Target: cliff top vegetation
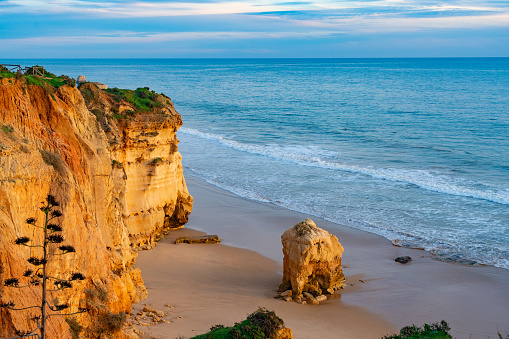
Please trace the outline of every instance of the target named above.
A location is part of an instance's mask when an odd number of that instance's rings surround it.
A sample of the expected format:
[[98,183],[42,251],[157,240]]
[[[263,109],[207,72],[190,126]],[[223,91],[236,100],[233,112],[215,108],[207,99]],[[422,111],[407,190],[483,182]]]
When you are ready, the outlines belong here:
[[9,78],[24,79],[28,85],[37,85],[46,88],[49,86],[57,88],[66,84],[73,86],[75,86],[75,80],[66,75],[57,76],[38,65],[35,65],[30,67],[25,68],[25,72],[14,72],[3,66],[0,66],[0,78]]
[[171,114],[173,109],[173,105],[169,97],[163,94],[159,94],[147,87],[139,88],[135,90],[114,88],[100,89],[93,83],[87,82],[79,85],[79,90],[84,98],[88,109],[95,114],[98,119],[102,119],[103,114],[109,115],[118,120],[131,120],[134,115],[141,114]]

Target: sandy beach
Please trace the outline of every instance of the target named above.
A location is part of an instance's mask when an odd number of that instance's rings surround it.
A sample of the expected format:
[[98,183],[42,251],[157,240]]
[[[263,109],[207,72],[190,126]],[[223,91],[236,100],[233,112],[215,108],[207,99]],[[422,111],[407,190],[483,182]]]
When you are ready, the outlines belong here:
[[[171,323],[139,328],[149,337],[164,338],[190,337],[207,332],[211,326],[218,324],[231,325],[242,320],[259,307],[265,307],[276,312],[294,332],[294,338],[379,338],[387,334],[396,333],[401,326],[446,320],[452,328],[451,334],[456,338],[497,338],[497,330],[504,334],[509,333],[509,271],[492,267],[477,266],[473,267],[435,261],[426,251],[396,247],[382,237],[346,227],[339,227],[319,218],[292,211],[270,204],[243,199],[209,184],[202,180],[188,175],[186,178],[190,193],[194,196],[194,208],[186,228],[173,231],[152,250],[139,253],[136,266],[141,268],[149,297],[133,307],[133,314],[148,304],[157,309],[171,312],[167,318]],[[282,249],[280,237],[284,231],[305,218],[312,218],[318,226],[336,235],[345,249],[343,264],[348,286],[336,297],[316,306],[273,299],[282,277]],[[222,241],[221,245],[200,245],[174,244],[175,238],[185,234],[218,234]],[[413,258],[412,263],[405,265],[394,262],[394,258],[407,255]]]

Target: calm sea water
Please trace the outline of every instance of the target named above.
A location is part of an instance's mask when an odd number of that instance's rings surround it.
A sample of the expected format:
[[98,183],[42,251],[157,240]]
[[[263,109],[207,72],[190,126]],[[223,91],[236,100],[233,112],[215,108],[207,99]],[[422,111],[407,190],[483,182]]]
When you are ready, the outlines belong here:
[[355,228],[378,234],[407,246],[423,247],[444,260],[493,265],[509,269],[509,58],[495,59],[474,58],[470,59],[325,59],[199,60],[8,60],[28,65],[38,62],[57,74],[85,75],[88,80],[104,82],[111,87],[129,88],[146,87],[170,95],[185,123],[178,133],[186,173],[203,178],[213,184],[244,197],[269,202]]

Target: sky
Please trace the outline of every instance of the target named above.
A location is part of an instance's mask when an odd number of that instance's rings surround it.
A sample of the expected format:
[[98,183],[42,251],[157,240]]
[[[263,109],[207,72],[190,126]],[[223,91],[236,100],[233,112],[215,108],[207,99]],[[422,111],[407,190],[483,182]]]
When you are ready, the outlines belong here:
[[368,0],[350,1],[308,0],[299,1],[271,0],[184,0],[180,1],[148,0],[135,1],[63,0],[46,1],[30,0],[0,0],[0,60],[16,58],[310,58],[445,57],[509,57],[509,0]]

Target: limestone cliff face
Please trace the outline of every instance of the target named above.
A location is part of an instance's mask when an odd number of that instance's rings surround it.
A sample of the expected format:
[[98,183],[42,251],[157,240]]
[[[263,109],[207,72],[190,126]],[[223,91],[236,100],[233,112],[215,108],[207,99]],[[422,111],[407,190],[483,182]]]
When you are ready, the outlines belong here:
[[[49,267],[51,275],[58,276],[71,272],[82,272],[87,278],[59,297],[70,302],[74,309],[86,298],[84,289],[94,289],[107,292],[106,308],[113,313],[130,312],[131,302],[138,302],[147,295],[139,270],[133,267],[137,248],[150,248],[167,229],[184,225],[192,208],[192,198],[188,193],[183,174],[176,132],[183,122],[170,101],[162,98],[158,109],[144,114],[134,113],[128,102],[112,103],[107,94],[90,84],[90,91],[95,93],[94,100],[85,100],[78,89],[65,85],[56,89],[27,84],[22,80],[1,81],[0,91],[0,302],[14,300],[19,307],[35,305],[40,288],[20,289],[3,287],[3,280],[12,277],[21,277],[29,265],[26,261],[37,250],[15,245],[12,241],[22,235],[41,241],[42,235],[24,221],[30,216],[42,220],[42,213],[39,209],[47,194],[53,194],[60,203],[63,215],[59,220],[66,242],[76,247],[76,254],[52,257]],[[26,312],[8,311],[0,307],[0,336],[12,336],[15,330],[27,330],[31,325]],[[70,338],[68,327],[62,317],[51,317],[47,334],[48,338]],[[130,119],[115,119],[114,112],[130,111]],[[80,315],[80,321],[86,326],[94,323],[90,315]]]

